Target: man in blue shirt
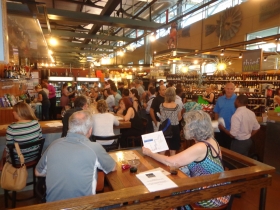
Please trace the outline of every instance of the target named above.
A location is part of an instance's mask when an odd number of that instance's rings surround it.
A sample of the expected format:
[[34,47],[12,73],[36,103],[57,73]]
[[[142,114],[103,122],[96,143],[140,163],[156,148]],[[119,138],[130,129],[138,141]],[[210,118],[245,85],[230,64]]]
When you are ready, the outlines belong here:
[[[236,109],[234,103],[237,96],[234,92],[235,88],[235,85],[231,82],[230,82],[225,85],[224,91],[225,89],[225,95],[219,97],[217,101],[214,109],[215,115],[215,119],[218,120],[218,118],[223,118],[225,123],[225,127],[229,132],[231,125],[231,118],[234,113],[235,113]],[[215,136],[220,145],[224,147],[229,149],[230,147],[232,138],[222,131],[220,131],[220,134]]]

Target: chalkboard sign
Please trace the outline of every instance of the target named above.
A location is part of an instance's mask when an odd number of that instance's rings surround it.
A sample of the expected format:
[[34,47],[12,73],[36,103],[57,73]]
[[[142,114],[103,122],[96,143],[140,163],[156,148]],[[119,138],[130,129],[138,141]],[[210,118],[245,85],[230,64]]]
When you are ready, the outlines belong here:
[[262,60],[263,60],[262,58],[263,52],[262,54],[262,49],[258,49],[256,50],[249,50],[244,52],[242,58],[242,71],[245,72],[254,72],[259,71],[261,70]]

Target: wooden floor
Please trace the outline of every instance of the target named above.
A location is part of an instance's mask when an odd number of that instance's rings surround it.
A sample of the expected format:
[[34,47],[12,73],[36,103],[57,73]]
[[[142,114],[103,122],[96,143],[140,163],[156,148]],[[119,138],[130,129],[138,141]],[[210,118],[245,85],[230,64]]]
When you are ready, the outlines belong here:
[[[232,209],[233,210],[258,210],[259,200],[259,190],[252,190],[254,191],[250,191],[241,194],[241,198],[234,198]],[[280,209],[280,174],[274,174],[272,178],[272,186],[269,187],[267,191],[266,210],[276,210]],[[25,201],[17,202],[17,207],[19,207],[31,205],[39,203],[40,202],[36,199],[32,199]],[[0,195],[0,210],[5,209],[4,206],[4,199],[3,195]],[[18,193],[19,198],[20,197],[32,195],[32,191],[27,191],[23,193]],[[109,191],[110,189],[106,187],[104,191]]]

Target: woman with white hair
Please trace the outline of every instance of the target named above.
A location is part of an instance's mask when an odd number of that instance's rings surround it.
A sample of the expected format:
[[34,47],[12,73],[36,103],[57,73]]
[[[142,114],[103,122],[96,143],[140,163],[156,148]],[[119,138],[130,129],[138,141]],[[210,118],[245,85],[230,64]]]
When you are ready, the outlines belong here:
[[[143,154],[147,155],[160,162],[167,165],[172,165],[177,164],[183,172],[185,172],[192,177],[194,177],[212,174],[219,173],[224,171],[222,163],[222,156],[220,148],[217,142],[213,137],[213,130],[210,117],[208,114],[200,110],[192,111],[185,114],[184,117],[185,124],[184,128],[184,134],[186,139],[191,140],[195,140],[195,144],[183,151],[175,155],[170,157],[155,153],[152,153],[150,149],[143,147]],[[230,196],[225,196],[195,203],[201,207],[208,208],[212,208],[221,206],[229,202]],[[185,206],[180,209],[189,209],[189,206]]]

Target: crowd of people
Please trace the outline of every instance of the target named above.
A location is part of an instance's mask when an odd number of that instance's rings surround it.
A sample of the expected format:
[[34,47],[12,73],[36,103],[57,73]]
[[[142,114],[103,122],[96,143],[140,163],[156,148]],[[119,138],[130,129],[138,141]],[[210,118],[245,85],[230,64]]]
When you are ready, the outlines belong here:
[[[225,147],[244,155],[249,155],[249,150],[252,144],[251,136],[255,134],[260,127],[253,112],[246,108],[249,99],[244,95],[236,96],[234,92],[235,86],[230,82],[225,85],[225,94],[217,99],[216,104],[212,94],[213,88],[209,87],[204,98],[211,103],[215,103],[215,119],[222,119],[219,125],[220,133],[214,133],[209,114],[201,110],[201,106],[197,102],[197,96],[193,95],[193,101],[185,103],[180,86],[166,87],[162,80],[157,88],[151,83],[146,91],[140,80],[135,80],[130,89],[124,88],[122,82],[116,86],[110,79],[101,94],[97,86],[92,91],[82,85],[82,94],[74,99],[74,107],[66,112],[62,120],[63,124],[62,137],[51,144],[44,153],[36,168],[36,176],[46,176],[47,194],[47,202],[95,194],[98,168],[107,173],[115,170],[116,164],[101,145],[114,142],[90,141],[91,135],[102,136],[110,136],[114,135],[113,125],[117,126],[119,122],[111,112],[127,121],[131,121],[131,128],[121,129],[120,149],[130,146],[127,137],[131,135],[141,135],[147,132],[154,132],[159,130],[159,125],[168,118],[171,122],[173,136],[167,140],[170,152],[153,153],[147,148],[143,147],[143,153],[167,165],[176,163],[181,167],[188,167],[191,177],[222,172],[223,170],[220,146]],[[21,101],[13,107],[13,114],[17,122],[10,125],[7,130],[7,145],[16,142],[20,144],[42,138],[42,132],[36,117],[28,105]],[[36,86],[39,101],[42,101],[44,117],[46,120],[52,114],[47,111],[52,107],[53,89],[45,80],[45,88],[49,90],[49,96],[40,85]],[[202,207],[218,207],[228,202],[229,196],[223,197],[197,203]],[[64,86],[62,101],[67,105],[77,90],[74,83],[71,87]],[[180,129],[184,134],[185,139],[194,140],[195,144],[179,153],[181,145]],[[88,97],[93,98],[98,113],[93,114],[88,111]],[[146,131],[144,131],[139,109],[145,110],[148,123]],[[26,131],[26,127],[33,128]],[[181,209],[188,209],[187,205]],[[68,167],[69,164],[76,167]]]

